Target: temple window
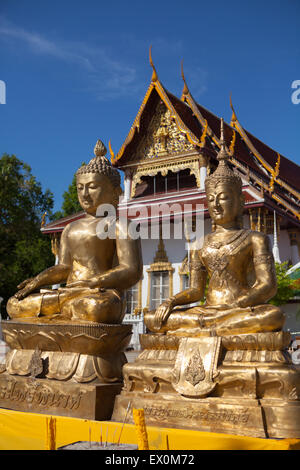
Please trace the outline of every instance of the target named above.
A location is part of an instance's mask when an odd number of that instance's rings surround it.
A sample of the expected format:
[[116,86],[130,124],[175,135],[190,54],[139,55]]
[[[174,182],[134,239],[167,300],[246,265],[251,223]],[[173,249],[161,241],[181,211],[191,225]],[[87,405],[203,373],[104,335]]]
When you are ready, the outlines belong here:
[[136,283],[136,285],[126,291],[126,314],[132,314],[137,306],[138,304],[138,286]]
[[142,281],[140,281],[132,287],[126,291],[126,315],[139,314],[141,311],[141,293]]
[[165,300],[169,297],[169,286],[170,288],[169,279],[169,271],[160,271],[152,273],[151,292],[151,309],[155,309]]
[[190,169],[185,169],[178,172],[173,172],[169,170],[166,176],[163,176],[160,172],[153,176],[146,175],[141,177],[141,183],[136,186],[135,193],[135,198],[140,197],[163,193],[168,193],[182,190],[197,187],[196,179],[194,175],[190,173]]
[[160,229],[160,237],[153,262],[147,270],[148,274],[148,295],[146,311],[150,309],[156,309],[164,300],[173,295],[173,275],[174,269],[168,259],[166,251],[165,252],[164,242],[161,236],[161,226]]

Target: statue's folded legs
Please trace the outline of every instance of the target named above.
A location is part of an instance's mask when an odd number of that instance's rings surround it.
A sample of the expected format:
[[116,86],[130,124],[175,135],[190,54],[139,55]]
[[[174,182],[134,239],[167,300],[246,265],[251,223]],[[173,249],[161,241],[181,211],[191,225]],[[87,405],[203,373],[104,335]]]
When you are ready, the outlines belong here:
[[45,291],[33,294],[20,300],[15,297],[10,298],[7,304],[7,311],[10,317],[21,321],[38,322],[46,323],[50,321],[61,322],[73,320],[74,321],[83,321],[112,324],[121,323],[124,316],[124,303],[122,297],[118,291],[114,289],[101,289],[77,288],[70,289],[66,288],[62,289]]
[[[117,217],[117,207],[121,193],[119,173],[105,156],[106,148],[99,140],[95,148],[95,157],[86,165],[81,166],[76,174],[78,199],[85,214],[66,225],[61,235],[58,262],[35,276],[20,283],[17,287],[18,291],[7,302],[7,311],[10,319],[2,324],[3,335],[10,349],[7,355],[4,367],[0,366],[0,407],[18,410],[72,416],[80,418],[110,420],[116,394],[120,392],[123,380],[122,367],[126,361],[125,351],[130,342],[132,325],[122,324],[125,311],[125,291],[135,285],[142,276],[142,262],[140,242],[127,236],[127,230]],[[109,207],[109,217],[101,215],[103,207]],[[48,287],[57,284],[63,286],[55,290]]]
[[179,336],[208,334],[209,333],[216,334],[220,336],[239,333],[254,333],[270,331],[277,331],[281,330],[285,320],[283,312],[279,307],[268,304],[258,306],[243,308],[234,308],[226,310],[217,310],[216,308],[205,306],[198,306],[187,309],[177,309],[173,311],[166,322],[157,330],[155,326],[155,311],[146,313],[144,319],[146,325],[149,330],[153,332],[165,332]]

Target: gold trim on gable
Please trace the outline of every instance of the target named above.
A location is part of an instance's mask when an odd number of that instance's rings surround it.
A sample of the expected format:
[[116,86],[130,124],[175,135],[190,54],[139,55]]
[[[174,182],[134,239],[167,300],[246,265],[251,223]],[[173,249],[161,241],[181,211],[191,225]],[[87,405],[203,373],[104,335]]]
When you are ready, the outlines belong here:
[[153,76],[150,84],[147,91],[136,117],[130,129],[129,133],[117,155],[114,156],[112,163],[114,163],[119,160],[122,156],[124,152],[126,147],[131,141],[134,135],[136,129],[139,129],[141,116],[152,91],[155,90],[170,112],[171,114],[171,118],[175,120],[178,127],[181,132],[185,134],[188,140],[192,145],[197,147],[201,147],[201,143],[197,137],[193,133],[184,123],[181,119],[168,97],[167,94],[159,80],[156,73],[155,76],[155,80],[153,80]]

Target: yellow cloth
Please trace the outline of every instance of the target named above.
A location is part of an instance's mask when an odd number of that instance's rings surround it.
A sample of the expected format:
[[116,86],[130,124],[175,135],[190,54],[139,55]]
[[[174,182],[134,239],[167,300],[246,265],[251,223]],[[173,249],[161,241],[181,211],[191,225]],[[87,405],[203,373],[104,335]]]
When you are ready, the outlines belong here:
[[[109,421],[102,422],[57,416],[46,415],[13,411],[0,408],[0,450],[47,450],[60,447],[78,441],[94,441],[103,442],[117,442],[121,433],[122,424]],[[300,450],[300,439],[265,439],[195,431],[154,427],[150,426],[147,429],[150,450],[276,450]],[[137,439],[135,425],[125,424],[121,436],[120,443],[137,444]]]

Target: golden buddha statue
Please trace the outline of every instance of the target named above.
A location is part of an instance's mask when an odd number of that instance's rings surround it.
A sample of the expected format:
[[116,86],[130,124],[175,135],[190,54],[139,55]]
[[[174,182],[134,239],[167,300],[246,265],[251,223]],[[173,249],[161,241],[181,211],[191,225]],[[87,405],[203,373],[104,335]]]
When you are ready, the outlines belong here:
[[[161,304],[155,312],[150,312],[145,315],[145,323],[149,330],[155,332],[163,332],[180,336],[195,335],[214,335],[221,336],[239,333],[254,333],[280,330],[284,322],[284,316],[280,308],[266,303],[275,295],[277,290],[273,256],[270,247],[268,235],[242,228],[243,200],[241,179],[230,169],[227,163],[228,158],[223,137],[223,121],[222,119],[221,138],[221,149],[218,155],[219,164],[217,170],[205,180],[208,208],[215,230],[205,237],[202,249],[191,249],[190,262],[190,288],[173,296]],[[202,301],[208,274],[209,278],[205,305],[184,309],[175,309],[175,307]]]
[[[91,322],[111,324],[121,323],[124,316],[124,303],[122,292],[133,285],[140,279],[142,271],[142,260],[139,240],[132,240],[123,234],[124,229],[114,218],[107,218],[107,225],[100,230],[114,230],[113,237],[103,237],[99,231],[99,222],[102,218],[97,215],[97,208],[105,203],[116,207],[121,193],[120,176],[117,170],[113,168],[105,156],[106,149],[102,142],[98,141],[94,149],[95,156],[88,164],[79,168],[76,174],[78,196],[81,206],[86,213],[85,217],[75,221],[66,226],[62,234],[60,244],[59,263],[45,270],[33,278],[24,281],[18,287],[19,291],[8,301],[7,312],[12,319],[24,322],[52,323],[81,322]],[[39,290],[45,286],[66,283],[65,287],[54,290]]]
[[[24,281],[18,287],[18,292],[8,301],[7,308],[10,319],[2,323],[3,337],[10,348],[0,369],[0,407],[18,410],[69,416],[87,419],[110,420],[116,394],[120,391],[123,383],[122,368],[126,360],[125,351],[130,341],[132,330],[132,324],[121,324],[126,310],[123,292],[141,279],[142,263],[140,241],[129,238],[127,227],[116,216],[116,210],[121,192],[119,174],[105,157],[106,149],[102,142],[98,141],[94,150],[95,156],[88,164],[80,167],[76,174],[77,189],[79,201],[85,213],[84,217],[68,224],[62,232],[59,254],[59,263],[45,270],[33,278]],[[48,289],[52,284],[66,284],[59,289]]]

